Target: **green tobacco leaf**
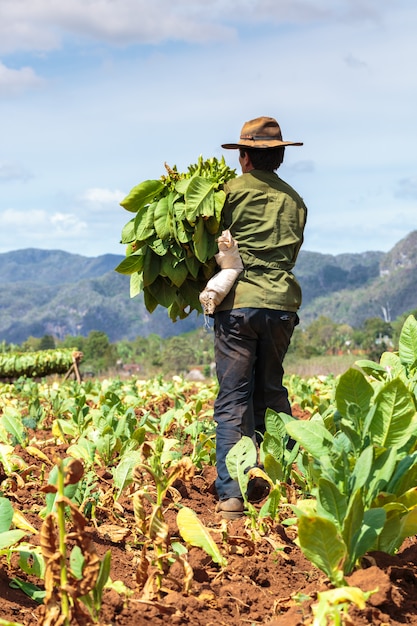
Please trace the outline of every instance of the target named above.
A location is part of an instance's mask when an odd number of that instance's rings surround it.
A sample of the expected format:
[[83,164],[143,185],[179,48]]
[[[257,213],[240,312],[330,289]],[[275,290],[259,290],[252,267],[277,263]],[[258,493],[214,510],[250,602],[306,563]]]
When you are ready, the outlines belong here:
[[14,530],[10,530],[0,533],[0,550],[3,550],[12,546],[19,542],[26,534],[23,530],[15,529]]
[[196,258],[202,263],[205,263],[208,258],[209,242],[210,236],[205,229],[204,225],[204,221],[202,218],[198,218],[195,227],[194,233],[192,239],[194,246],[194,250]]
[[265,457],[263,461],[265,471],[272,481],[276,483],[283,480],[284,476],[284,471],[281,463],[277,459],[276,457],[269,453]]
[[277,439],[283,439],[288,436],[285,424],[295,421],[295,418],[291,416],[284,413],[278,413],[268,407],[265,414],[265,425],[266,431]]
[[143,242],[156,234],[154,226],[154,211],[157,203],[156,202],[142,209],[137,215],[135,219],[134,226],[135,230],[134,239],[138,240],[139,242]]
[[207,179],[199,176],[195,176],[190,179],[190,182],[185,192],[185,206],[186,218],[190,224],[194,224],[199,216],[209,217],[214,215],[214,183]]
[[363,487],[370,479],[372,466],[374,457],[374,451],[373,446],[367,446],[361,453],[358,458],[351,476],[349,487],[351,492]]
[[210,534],[207,528],[202,524],[194,511],[187,507],[182,507],[177,514],[177,523],[179,531],[183,539],[188,543],[193,546],[202,548],[214,561],[223,567],[227,567],[227,560],[221,554],[217,545]]
[[176,295],[176,287],[171,285],[161,276],[157,276],[152,284],[148,285],[148,289],[154,298],[157,303],[166,308],[167,308],[175,301]]
[[372,375],[376,378],[384,378],[387,372],[384,366],[380,365],[380,364],[370,360],[366,359],[359,359],[354,363],[359,367],[367,374]]
[[164,187],[162,180],[146,180],[134,187],[124,199],[120,203],[121,206],[127,210],[133,212],[137,212],[150,202],[161,192]]
[[126,244],[128,244],[135,240],[136,235],[135,234],[135,218],[133,218],[123,227],[121,237],[121,243]]
[[130,298],[134,298],[135,297],[142,291],[143,287],[143,279],[142,275],[137,272],[136,272],[132,274],[131,273],[130,282]]
[[318,483],[317,506],[317,511],[319,515],[327,518],[336,523],[339,530],[341,530],[343,525],[343,521],[346,515],[347,507],[347,497],[341,493],[335,484],[331,481],[325,478],[320,478]]
[[40,589],[40,588],[32,583],[22,580],[18,578],[13,578],[10,583],[10,587],[23,591],[26,595],[39,604],[42,604],[44,600],[46,594],[45,590]]
[[317,567],[324,572],[335,586],[341,586],[345,583],[343,575],[343,564],[346,558],[346,547],[336,525],[327,518],[316,516],[301,515],[298,520],[298,540],[301,550],[310,561]]
[[22,418],[20,412],[12,407],[7,406],[3,408],[3,413],[0,418],[0,422],[3,427],[14,439],[16,443],[22,444],[25,439],[25,429],[22,423]]
[[[371,549],[381,551],[387,554],[394,554],[401,546],[404,540],[401,535],[401,521],[406,513],[403,507],[397,506],[390,504],[386,507],[386,520],[382,530],[376,539],[375,545]],[[416,529],[413,534],[416,534]]]
[[188,268],[184,260],[179,262],[170,254],[166,254],[162,259],[161,268],[161,274],[167,276],[175,286],[180,287],[186,279],[188,275]]
[[386,511],[382,508],[373,508],[365,511],[363,517],[363,522],[356,539],[354,554],[350,555],[351,567],[353,568],[356,562],[375,546],[377,539],[383,528],[386,520]]
[[0,533],[3,533],[9,530],[12,522],[14,512],[13,507],[9,500],[4,497],[0,497]]
[[369,432],[372,438],[373,443],[382,447],[400,447],[405,444],[409,440],[411,436],[416,434],[416,426],[412,421],[416,411],[412,395],[402,381],[397,378],[387,383],[378,394],[375,400],[376,409],[369,427]]
[[340,378],[337,385],[335,395],[336,405],[339,412],[344,416],[348,416],[348,408],[350,404],[355,404],[360,407],[362,415],[366,415],[369,409],[370,401],[373,395],[373,389],[364,376],[358,369],[350,368]]
[[347,550],[347,560],[345,566],[345,572],[349,571],[356,561],[355,554],[355,545],[362,526],[364,514],[363,489],[357,489],[349,498],[346,516],[343,522],[342,534]]
[[365,501],[367,505],[371,505],[374,499],[382,492],[386,491],[387,485],[391,479],[394,473],[398,458],[396,448],[392,447],[387,449],[376,458],[372,465],[369,477],[365,487]]
[[388,492],[401,496],[417,485],[417,452],[413,452],[400,460],[396,467],[395,471],[390,480],[386,488]]
[[282,438],[280,439],[272,435],[267,431],[261,444],[261,450],[263,455],[267,455],[268,453],[273,456],[277,459],[282,459],[284,452],[285,443]]
[[[33,549],[23,550],[25,549],[19,551],[19,559],[18,563],[20,568],[26,573],[36,577],[44,579],[45,575],[45,561],[40,551],[40,548],[31,548]],[[39,549],[39,552],[35,551]]]
[[417,533],[417,507],[415,507],[405,515],[401,520],[401,525],[398,531],[398,539],[396,549],[400,547],[404,540],[409,537],[415,536]]
[[119,463],[112,471],[113,479],[116,488],[115,497],[115,501],[119,498],[124,488],[127,486],[133,481],[132,476],[132,472],[135,466],[141,462],[142,456],[140,451],[129,451],[123,455]]
[[144,257],[142,249],[140,251],[133,253],[129,256],[122,260],[120,264],[114,270],[119,273],[129,275],[138,272],[142,271],[144,263]]
[[318,420],[303,421],[295,420],[286,424],[286,429],[290,436],[300,443],[300,445],[316,459],[323,463],[329,462],[329,454],[334,447],[334,440],[331,434],[326,428],[322,422]]
[[160,198],[155,208],[154,215],[154,227],[157,234],[160,239],[169,239],[172,237],[171,218],[169,210],[169,205],[168,196],[163,196],[165,197]]
[[399,355],[401,362],[405,364],[409,367],[415,367],[417,363],[417,321],[413,315],[409,315],[402,328],[399,341]]
[[238,481],[241,492],[244,499],[247,490],[248,478],[247,470],[250,468],[255,466],[257,462],[257,449],[251,437],[243,436],[229,451],[226,457],[226,466],[231,478]]
[[406,369],[400,358],[398,354],[391,352],[384,352],[381,356],[380,363],[390,375],[390,378],[394,378],[399,377],[403,380],[403,382],[407,383],[407,374]]
[[201,302],[199,301],[200,285],[196,282],[188,279],[187,278],[178,290],[179,295],[183,302],[179,304],[196,310],[202,312]]
[[160,271],[161,263],[160,257],[156,254],[149,248],[147,248],[145,253],[143,269],[143,283],[144,287],[147,287],[153,283],[159,275]]
[[158,302],[150,292],[148,287],[144,287],[143,289],[144,299],[144,303],[146,308],[149,313],[151,313],[155,310],[158,305]]

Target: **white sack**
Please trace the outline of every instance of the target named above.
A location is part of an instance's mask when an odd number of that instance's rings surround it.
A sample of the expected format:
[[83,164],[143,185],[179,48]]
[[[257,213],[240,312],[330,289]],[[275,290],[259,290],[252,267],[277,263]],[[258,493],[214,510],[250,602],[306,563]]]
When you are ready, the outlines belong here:
[[219,252],[215,256],[216,261],[222,270],[214,275],[208,282],[205,288],[200,294],[199,298],[205,314],[213,314],[217,305],[221,303],[232,287],[238,276],[243,269],[242,261],[238,249],[238,245],[231,235],[230,230],[222,231],[222,233],[218,239]]

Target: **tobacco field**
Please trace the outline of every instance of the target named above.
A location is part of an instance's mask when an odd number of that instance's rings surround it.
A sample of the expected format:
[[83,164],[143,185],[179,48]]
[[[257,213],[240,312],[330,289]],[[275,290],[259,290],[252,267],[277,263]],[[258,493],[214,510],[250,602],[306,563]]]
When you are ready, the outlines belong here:
[[[0,624],[32,626],[75,625],[213,625],[268,624],[273,626],[384,625],[417,624],[417,321],[411,315],[404,324],[397,352],[385,352],[378,363],[362,359],[339,377],[286,377],[294,416],[266,412],[266,434],[258,452],[251,439],[244,437],[228,456],[229,471],[239,482],[246,505],[244,517],[227,522],[216,515],[214,402],[216,382],[192,383],[181,378],[140,380],[136,378],[76,381],[52,376],[39,380],[21,376],[13,382],[0,382]],[[269,482],[270,494],[255,505],[246,499],[247,482],[256,475]],[[290,438],[296,442],[294,448],[286,447]]]

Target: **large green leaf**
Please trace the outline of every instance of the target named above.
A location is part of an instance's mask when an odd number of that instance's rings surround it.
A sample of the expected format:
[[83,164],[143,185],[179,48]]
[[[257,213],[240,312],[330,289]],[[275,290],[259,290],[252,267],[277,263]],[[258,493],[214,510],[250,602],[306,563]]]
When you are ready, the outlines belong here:
[[409,315],[402,328],[399,341],[399,356],[402,362],[411,368],[416,366],[417,362],[417,321],[413,315]]
[[274,483],[277,483],[278,481],[282,481],[284,477],[284,473],[282,463],[275,457],[271,453],[267,453],[263,461],[265,471]]
[[133,468],[140,463],[142,459],[142,455],[140,451],[129,451],[123,455],[119,463],[112,471],[114,484],[116,488],[115,497],[115,501],[119,498],[124,488],[130,484],[133,480],[132,475]]
[[324,572],[335,586],[340,586],[344,584],[343,568],[343,564],[346,558],[346,547],[335,523],[324,517],[315,516],[301,515],[298,520],[298,540],[301,550],[310,561],[317,567]]
[[358,369],[350,368],[340,377],[336,388],[335,397],[337,409],[343,416],[349,416],[349,405],[354,404],[360,407],[360,410],[363,416],[368,412],[370,401],[373,395],[373,389],[364,376]]
[[368,480],[365,486],[364,496],[366,505],[371,505],[372,501],[378,496],[378,494],[386,490],[388,484],[394,473],[397,462],[397,451],[395,447],[384,450],[378,455],[373,462]]
[[123,227],[121,237],[121,243],[126,244],[130,243],[135,240],[136,235],[135,222],[135,218],[133,218]]
[[143,268],[144,262],[144,255],[142,249],[134,253],[122,260],[120,264],[115,268],[115,271],[122,274],[130,275],[136,272],[141,272]]
[[187,507],[182,507],[177,514],[177,523],[179,531],[183,539],[188,543],[193,546],[202,548],[214,561],[223,567],[227,566],[227,560],[221,554],[217,545],[207,529],[201,522],[194,511]]
[[211,217],[215,213],[214,201],[214,193],[215,184],[206,178],[195,176],[189,180],[190,182],[185,192],[185,208],[186,218],[190,224],[194,224],[198,216]]
[[374,548],[376,541],[384,526],[386,519],[386,511],[382,508],[376,508],[372,509],[369,509],[364,512],[363,521],[356,539],[353,553],[348,555],[351,565],[345,573],[350,573],[351,568],[353,568],[356,562],[370,550]]
[[26,436],[26,432],[22,422],[22,417],[20,412],[12,407],[8,406],[4,406],[3,413],[0,418],[0,422],[3,428],[12,436],[16,443],[22,444],[24,441]]
[[147,286],[143,288],[144,299],[144,303],[146,308],[149,313],[151,313],[155,310],[158,305],[158,302],[154,297]]
[[343,521],[342,534],[347,550],[349,562],[347,563],[345,571],[349,571],[355,562],[355,545],[362,526],[364,513],[365,509],[363,499],[363,489],[357,489],[354,493],[350,495],[347,508],[346,515]]
[[188,275],[188,268],[185,261],[178,262],[171,254],[166,254],[162,259],[161,270],[161,274],[167,276],[176,287],[180,287],[186,279]]
[[379,380],[380,379],[384,380],[386,378],[387,372],[386,368],[380,364],[367,359],[360,359],[354,363],[363,370],[366,374],[370,375]]
[[193,234],[192,239],[194,246],[194,252],[196,257],[201,263],[205,263],[208,258],[209,244],[209,240],[211,236],[208,234],[204,226],[204,221],[202,218],[198,218],[195,225],[195,229]]
[[156,280],[160,273],[161,262],[159,256],[153,252],[151,248],[147,248],[145,252],[143,268],[143,283],[144,287],[148,287],[150,285]]
[[399,356],[399,355],[393,352],[384,352],[381,356],[380,360],[380,364],[384,367],[387,373],[389,372],[389,377],[392,378],[400,377],[406,385],[407,383],[407,374],[406,369]]
[[319,480],[317,496],[317,511],[320,516],[325,517],[336,523],[339,530],[342,529],[344,519],[346,515],[347,507],[347,497],[341,493],[335,484],[331,481],[325,478],[320,478]]
[[160,180],[146,180],[135,186],[129,193],[120,203],[121,206],[127,210],[133,212],[137,212],[150,202],[161,192],[164,187],[164,183]]
[[387,383],[378,394],[375,400],[375,412],[369,427],[369,432],[372,438],[373,443],[382,447],[389,447],[393,446],[400,447],[406,443],[412,435],[416,435],[416,425],[412,422],[416,412],[412,395],[401,380],[397,378]]
[[301,421],[295,420],[286,424],[286,429],[290,436],[300,443],[300,445],[316,459],[323,463],[328,463],[330,454],[334,446],[334,439],[324,425],[322,421],[316,420]]
[[165,197],[160,198],[155,208],[154,215],[154,227],[157,234],[160,239],[168,239],[172,238],[173,234],[172,227],[172,217],[169,210],[169,201],[167,196],[163,196]]
[[386,488],[387,492],[400,496],[417,485],[417,452],[414,452],[406,456],[399,461],[391,478]]
[[361,488],[369,481],[371,474],[371,470],[374,458],[374,448],[371,446],[367,446],[361,453],[357,459],[351,476],[349,482],[349,488],[351,492]]
[[143,287],[143,278],[141,274],[137,272],[130,276],[130,297],[132,298],[136,296],[142,291]]
[[142,242],[150,237],[155,236],[154,219],[154,211],[156,207],[157,203],[156,202],[147,206],[137,213],[134,223],[134,230],[135,228],[134,238],[140,242]]
[[257,452],[256,447],[252,439],[247,436],[243,436],[229,451],[226,457],[226,466],[231,478],[238,481],[241,491],[243,497],[245,497],[248,481],[247,469],[255,466],[257,462]]
[[268,407],[265,414],[265,427],[267,432],[273,436],[278,439],[283,439],[288,436],[285,426],[287,423],[295,421],[295,418],[287,414],[283,413],[278,413]]
[[157,276],[152,284],[148,285],[148,289],[157,302],[157,303],[166,308],[167,308],[174,302],[176,297],[177,291],[176,287],[171,285],[161,276]]

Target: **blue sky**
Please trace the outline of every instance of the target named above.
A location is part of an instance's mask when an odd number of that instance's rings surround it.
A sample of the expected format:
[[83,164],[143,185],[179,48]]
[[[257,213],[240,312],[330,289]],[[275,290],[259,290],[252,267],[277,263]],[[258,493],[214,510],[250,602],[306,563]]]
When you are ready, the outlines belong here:
[[310,208],[304,250],[333,254],[374,250],[387,251],[416,227],[417,183],[416,117],[417,89],[417,4],[412,0],[52,0],[0,0],[0,253],[28,248],[59,249],[88,256],[110,253],[125,254],[120,242],[121,228],[132,217],[118,203],[139,181],[164,175],[164,161],[182,171],[202,156],[224,156],[231,167],[238,167],[237,152],[222,150],[220,144],[237,140],[243,122],[261,115],[277,117],[285,139],[305,142],[303,147],[288,147],[279,175],[295,187]]

